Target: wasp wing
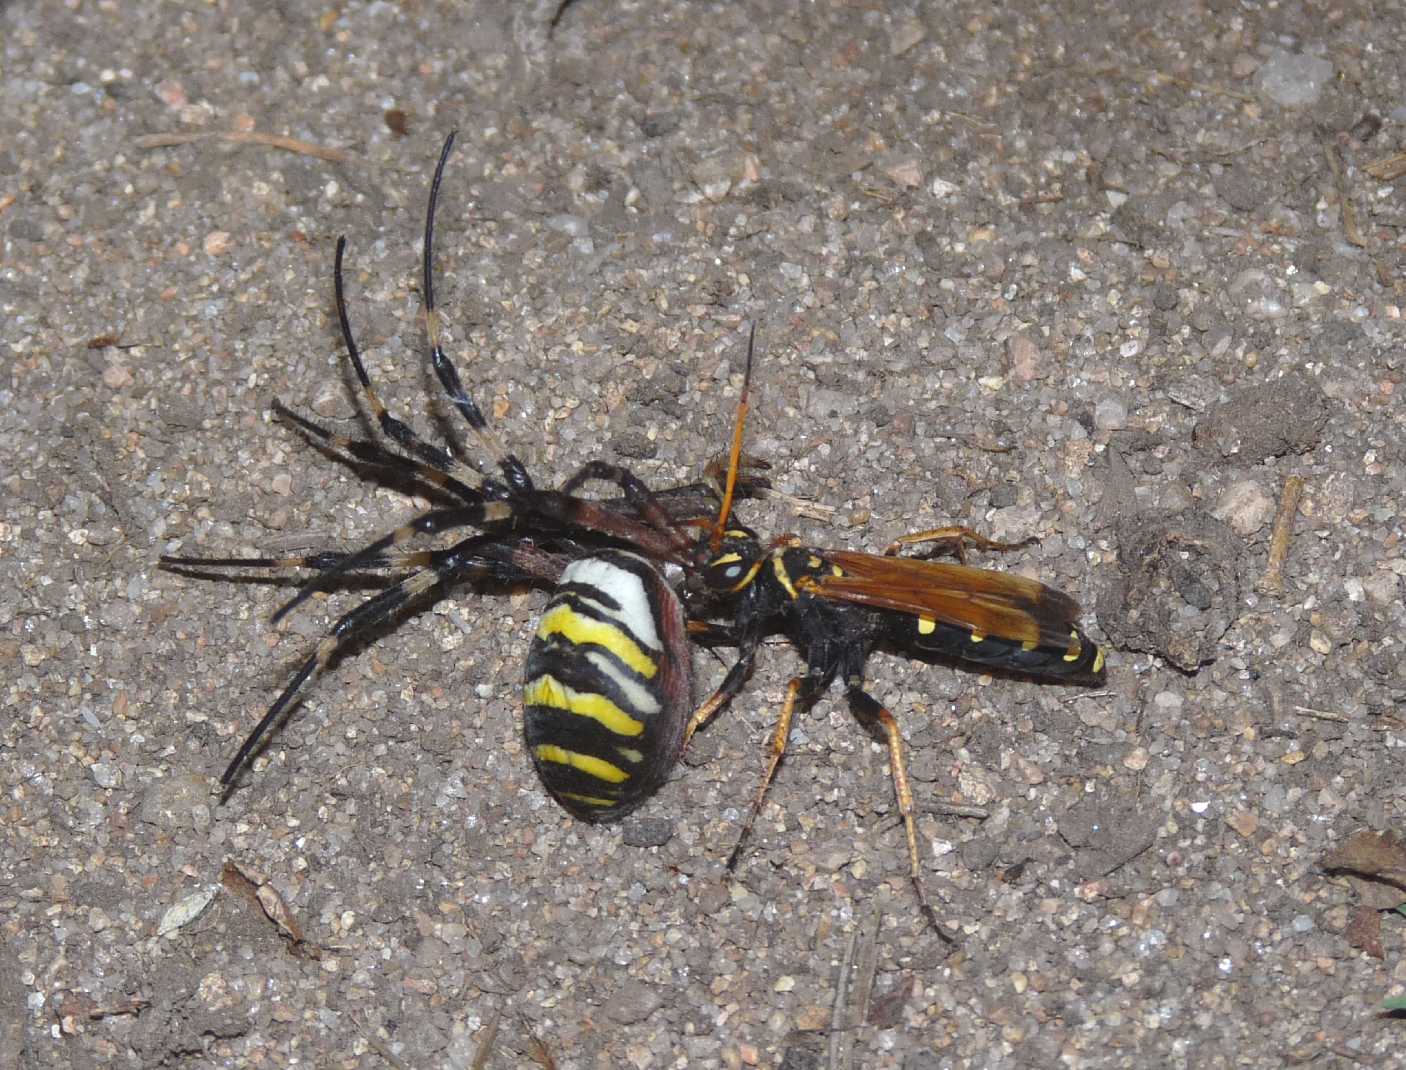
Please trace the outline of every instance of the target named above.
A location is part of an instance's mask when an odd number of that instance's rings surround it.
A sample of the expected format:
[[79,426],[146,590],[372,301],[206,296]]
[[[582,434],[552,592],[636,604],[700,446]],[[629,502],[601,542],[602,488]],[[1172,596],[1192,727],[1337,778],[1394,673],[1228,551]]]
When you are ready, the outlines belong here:
[[813,592],[826,600],[864,605],[930,619],[971,630],[976,635],[1059,649],[1067,647],[1082,612],[1077,602],[1062,592],[1017,575],[947,563],[846,551],[821,551],[825,560],[841,569],[842,574],[815,577]]

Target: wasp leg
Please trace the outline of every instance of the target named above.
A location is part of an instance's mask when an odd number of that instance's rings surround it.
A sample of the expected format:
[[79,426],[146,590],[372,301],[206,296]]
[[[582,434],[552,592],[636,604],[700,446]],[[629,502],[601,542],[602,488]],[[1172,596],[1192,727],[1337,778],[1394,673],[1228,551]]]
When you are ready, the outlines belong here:
[[[736,642],[739,647],[738,657],[715,692],[702,704],[693,713],[685,730],[683,746],[687,746],[693,734],[709,722],[718,711],[741,692],[752,669],[756,654],[760,646],[760,633],[750,629],[739,635],[735,629],[720,629],[719,633],[725,636],[723,642]],[[694,623],[702,624],[710,629],[719,627],[701,622],[690,622],[690,634],[695,636]],[[707,638],[699,638],[700,643]]]
[[852,710],[859,721],[878,729],[887,741],[891,775],[893,781],[898,808],[904,826],[910,865],[910,876],[920,907],[928,921],[943,939],[950,943],[956,943],[957,937],[940,923],[926,896],[922,881],[914,799],[906,768],[901,731],[895,718],[890,711],[856,684],[852,683],[847,688],[847,697]]
[[696,643],[706,646],[734,646],[739,645],[738,633],[733,626],[695,619],[689,619],[686,624],[688,637]]
[[1024,547],[1039,541],[1033,536],[1010,544],[990,539],[965,526],[946,526],[904,535],[893,541],[884,551],[884,556],[895,556],[903,547],[928,542],[948,543],[960,562],[965,563],[966,555],[966,544],[970,543],[980,549],[1006,551]]
[[735,869],[752,828],[763,806],[766,794],[784,755],[795,708],[799,699],[803,708],[808,708],[828,683],[828,677],[807,676],[794,678],[789,682],[786,696],[769,744],[769,758],[767,768],[737,842],[727,861],[727,869]]

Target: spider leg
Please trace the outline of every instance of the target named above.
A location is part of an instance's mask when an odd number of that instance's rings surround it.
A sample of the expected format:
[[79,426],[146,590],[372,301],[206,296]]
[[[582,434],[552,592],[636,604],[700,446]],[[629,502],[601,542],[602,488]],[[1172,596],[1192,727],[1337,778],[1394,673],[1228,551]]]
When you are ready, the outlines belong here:
[[570,529],[581,530],[618,539],[631,545],[658,561],[666,561],[686,567],[691,562],[688,553],[691,543],[681,543],[676,530],[662,531],[628,512],[623,512],[604,503],[575,497],[558,491],[536,490],[529,499],[520,501],[523,514],[541,522]]
[[692,542],[687,533],[681,529],[645,483],[626,468],[605,461],[594,461],[586,464],[562,485],[561,493],[571,495],[588,481],[597,480],[614,484],[623,492],[627,503],[639,517],[656,530],[669,536],[681,550]]
[[220,782],[227,793],[238,773],[270,730],[287,712],[312,679],[322,670],[345,643],[388,619],[411,602],[436,586],[443,586],[473,572],[509,582],[528,580],[554,581],[560,574],[561,562],[548,555],[519,554],[514,547],[500,547],[498,552],[486,554],[474,552],[476,548],[461,544],[444,552],[438,561],[416,572],[357,606],[336,621],[246,738],[222,775]]
[[[675,524],[685,523],[694,524],[706,520],[710,521],[715,515],[721,499],[716,487],[707,482],[698,482],[680,486],[653,491],[656,500],[666,511]],[[770,481],[761,476],[739,483],[738,494],[745,497],[758,498],[771,487]],[[613,499],[620,502],[624,504],[624,499]]]
[[501,470],[510,490],[515,493],[531,492],[534,486],[521,461],[505,449],[488,426],[480,408],[464,388],[456,367],[441,346],[439,317],[435,307],[433,283],[433,237],[435,212],[444,170],[454,144],[456,133],[452,131],[446,139],[434,173],[427,210],[423,254],[423,291],[427,334],[430,343],[432,366],[446,394]]
[[292,423],[317,446],[339,452],[357,461],[387,469],[422,481],[468,502],[477,502],[483,499],[481,492],[449,474],[446,467],[458,465],[454,459],[444,454],[445,465],[432,465],[422,460],[414,460],[387,449],[377,442],[346,437],[323,427],[275,400],[271,406],[275,414]]
[[[270,570],[307,569],[318,571],[341,570],[341,566],[352,553],[341,551],[317,551],[301,556],[231,558],[205,558],[164,555],[158,559],[161,567],[191,570],[238,568],[253,568]],[[426,550],[373,555],[361,561],[359,567],[370,571],[421,568],[434,564],[445,551]]]
[[[721,493],[714,483],[707,480],[653,491],[628,469],[607,462],[595,461],[585,465],[560,487],[561,493],[574,495],[585,483],[596,480],[613,484],[622,491],[622,498],[600,500],[599,504],[614,510],[622,507],[650,521],[646,508],[656,515],[652,522],[663,531],[674,531],[679,524],[713,518],[721,499]],[[752,476],[739,481],[737,494],[746,497],[761,497],[761,492],[771,488],[770,480],[763,476]]]
[[489,523],[507,520],[513,515],[511,506],[504,502],[493,501],[460,508],[436,510],[421,515],[384,536],[347,555],[334,565],[324,569],[272,615],[272,621],[276,623],[305,601],[329,579],[365,566],[370,567],[367,563],[380,557],[386,550],[399,546],[418,534],[433,534],[467,526],[480,527]]
[[[389,571],[438,567],[452,556],[463,557],[472,549],[495,568],[494,577],[507,582],[532,580],[554,585],[568,561],[587,553],[575,544],[565,543],[566,553],[545,550],[526,540],[504,542],[487,535],[477,535],[447,548],[384,553],[364,557],[356,568],[367,571]],[[357,552],[322,550],[303,555],[276,557],[210,558],[163,555],[158,561],[163,568],[193,571],[244,568],[271,570],[303,569],[344,572],[344,563]],[[699,642],[729,645],[733,633],[730,627],[699,621],[690,623],[690,635],[697,635]]]
[[481,482],[484,493],[491,497],[505,497],[506,493],[497,481],[485,478],[447,451],[424,440],[408,425],[391,414],[373,386],[353,334],[345,300],[343,261],[347,243],[345,237],[338,237],[334,262],[334,289],[337,312],[344,343],[367,405],[383,433],[408,453],[432,467],[456,478],[462,483]]
[[[629,470],[609,462],[597,461],[588,463],[563,484],[561,491],[538,491],[532,502],[532,511],[541,518],[623,539],[656,558],[687,566],[696,541],[684,526],[706,521],[716,508],[716,492],[706,484],[696,483],[655,492]],[[591,479],[614,484],[622,490],[625,498],[603,501],[578,498],[573,493]],[[758,487],[757,481],[748,481],[748,490]]]
[[[165,568],[192,570],[244,568],[271,570],[306,569],[322,572],[329,571],[343,572],[345,561],[360,551],[319,550],[302,555],[253,557],[207,558],[164,555],[159,558],[159,564]],[[451,553],[458,552],[467,541],[450,548],[382,553],[362,557],[357,566],[358,570],[375,571],[417,569],[436,565]]]

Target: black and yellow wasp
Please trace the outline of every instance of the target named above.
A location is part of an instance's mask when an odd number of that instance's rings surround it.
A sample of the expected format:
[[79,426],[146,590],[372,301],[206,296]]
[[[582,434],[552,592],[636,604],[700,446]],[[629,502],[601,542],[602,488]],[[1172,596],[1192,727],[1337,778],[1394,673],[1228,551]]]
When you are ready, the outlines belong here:
[[[961,526],[935,529],[899,538],[883,555],[809,547],[792,535],[768,540],[732,520],[732,501],[768,485],[742,449],[755,344],[751,337],[728,463],[709,466],[714,481],[655,491],[623,466],[591,461],[558,490],[538,489],[519,460],[500,446],[441,345],[432,281],[434,214],[443,173],[454,141],[451,133],[437,162],[426,217],[422,284],[432,366],[451,403],[495,463],[496,472],[481,474],[389,413],[370,383],[347,318],[342,267],[346,239],[337,241],[333,283],[343,338],[367,407],[388,442],[346,438],[276,404],[275,409],[318,445],[361,463],[392,469],[452,500],[356,551],[275,558],[161,558],[163,566],[182,569],[307,568],[317,572],[275,616],[278,620],[337,575],[372,570],[409,573],[339,619],[251,732],[221,777],[226,789],[311,680],[343,646],[429,593],[479,578],[556,587],[528,653],[524,699],[527,745],[545,787],[571,813],[589,820],[614,820],[637,806],[664,782],[691,736],[743,690],[764,637],[781,632],[805,659],[805,672],[791,679],[770,743],[768,766],[728,865],[735,865],[784,753],[793,718],[839,679],[854,715],[886,741],[916,894],[928,918],[937,924],[921,884],[915,802],[907,775],[901,731],[893,714],[865,690],[865,663],[874,648],[946,657],[977,666],[1084,684],[1099,681],[1104,655],[1079,627],[1080,607],[1066,594],[1017,575],[898,555],[902,548],[925,543],[1004,550],[1026,545],[995,542]],[[737,655],[714,694],[695,708],[690,697],[689,639],[737,647]],[[465,529],[475,532],[441,549],[405,550],[411,538]],[[576,493],[593,480],[614,485],[620,496],[606,501]]]
[[740,652],[715,693],[695,710],[685,732],[685,741],[742,690],[764,636],[779,629],[807,662],[804,674],[791,678],[771,739],[767,769],[728,865],[734,867],[783,756],[795,712],[809,707],[836,679],[841,682],[853,714],[886,742],[899,811],[904,824],[912,882],[924,913],[944,937],[921,884],[915,804],[903,754],[902,733],[893,714],[864,689],[864,669],[869,655],[876,647],[944,657],[992,669],[1092,685],[1103,678],[1104,653],[1079,627],[1080,607],[1070,596],[1025,577],[958,564],[895,556],[904,547],[927,543],[947,544],[963,559],[967,543],[986,549],[1011,550],[1026,544],[992,541],[965,527],[938,528],[904,536],[890,545],[884,555],[811,547],[789,534],[765,542],[755,531],[730,522],[731,485],[737,474],[746,412],[752,348],[749,344],[748,363],[735,431],[724,501],[716,525],[696,541],[692,551],[694,580],[731,613],[730,636]]

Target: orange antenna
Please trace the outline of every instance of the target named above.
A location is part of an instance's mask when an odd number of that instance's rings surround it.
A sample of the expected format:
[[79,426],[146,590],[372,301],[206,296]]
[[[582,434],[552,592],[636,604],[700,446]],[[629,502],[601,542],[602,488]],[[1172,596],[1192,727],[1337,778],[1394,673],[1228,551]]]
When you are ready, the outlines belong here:
[[740,466],[746,416],[749,405],[749,389],[753,365],[756,324],[754,320],[750,326],[746,361],[742,388],[738,403],[734,430],[725,482],[723,498],[718,520],[710,539],[710,550],[716,554],[720,548],[724,531],[729,519]]

